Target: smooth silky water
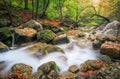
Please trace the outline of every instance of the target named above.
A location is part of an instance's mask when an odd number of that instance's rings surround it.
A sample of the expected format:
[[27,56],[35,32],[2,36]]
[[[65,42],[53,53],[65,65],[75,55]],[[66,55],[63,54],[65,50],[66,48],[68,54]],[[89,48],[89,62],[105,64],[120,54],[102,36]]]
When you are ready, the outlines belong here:
[[98,51],[93,50],[91,45],[86,43],[86,45],[87,46],[83,47],[78,46],[76,40],[75,40],[71,38],[70,39],[70,43],[68,44],[56,45],[59,47],[63,49],[64,51],[64,53],[56,52],[51,53],[47,55],[41,59],[40,59],[36,57],[26,50],[28,48],[32,46],[33,45],[29,46],[23,47],[19,49],[13,50],[9,50],[11,51],[5,52],[0,54],[0,62],[3,61],[4,61],[4,62],[6,66],[0,71],[0,75],[4,75],[7,74],[11,67],[15,64],[19,63],[23,63],[29,65],[33,67],[33,72],[36,72],[38,67],[44,63],[51,61],[55,61],[59,68],[60,68],[60,72],[63,72],[68,70],[68,69],[71,65],[75,65],[79,66],[79,65],[87,60],[93,60],[97,59],[99,55]]

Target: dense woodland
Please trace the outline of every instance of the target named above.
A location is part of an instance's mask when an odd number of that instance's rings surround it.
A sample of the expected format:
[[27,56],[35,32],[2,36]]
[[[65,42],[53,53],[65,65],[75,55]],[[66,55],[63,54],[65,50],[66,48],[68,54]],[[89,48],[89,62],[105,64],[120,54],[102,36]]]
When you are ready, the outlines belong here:
[[[16,23],[21,21],[20,16],[21,15],[23,19],[24,17],[25,15],[26,17],[26,18],[37,19],[47,19],[45,18],[52,20],[58,20],[62,23],[63,22],[69,22],[69,24],[71,24],[75,26],[93,26],[91,25],[98,26],[100,24],[104,24],[114,20],[120,20],[120,0],[1,0],[0,3],[0,14],[1,18],[5,13],[10,16],[9,17],[9,18],[12,24],[16,26]],[[23,10],[29,14],[26,16],[23,12],[23,16],[21,12]],[[19,13],[16,12],[19,11]],[[20,12],[21,14],[19,14]]]

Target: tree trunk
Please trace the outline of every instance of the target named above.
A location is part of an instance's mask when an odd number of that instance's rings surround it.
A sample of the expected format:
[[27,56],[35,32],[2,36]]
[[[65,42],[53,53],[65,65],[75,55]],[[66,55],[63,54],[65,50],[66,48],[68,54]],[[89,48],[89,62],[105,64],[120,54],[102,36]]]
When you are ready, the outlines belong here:
[[28,9],[28,0],[24,0],[24,8],[27,9]]
[[8,6],[6,0],[3,0],[4,4],[9,15],[10,20],[12,25],[14,25],[13,20],[13,19],[10,8]]
[[38,17],[38,12],[39,4],[39,0],[37,0],[36,3],[36,12],[35,19],[39,18]]
[[34,20],[34,0],[32,0],[32,17]]
[[46,11],[50,3],[50,0],[44,0],[43,5],[43,11],[41,15],[41,18],[44,18],[46,15]]

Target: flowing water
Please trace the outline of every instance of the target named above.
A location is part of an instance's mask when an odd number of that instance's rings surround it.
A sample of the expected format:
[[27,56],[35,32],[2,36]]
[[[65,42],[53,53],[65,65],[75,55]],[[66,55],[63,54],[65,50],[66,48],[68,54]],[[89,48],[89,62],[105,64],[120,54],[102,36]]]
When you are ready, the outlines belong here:
[[93,50],[90,44],[86,44],[86,48],[85,46],[84,48],[77,45],[76,42],[77,44],[76,40],[70,39],[72,41],[68,44],[58,45],[57,46],[63,49],[65,53],[55,52],[51,53],[47,55],[41,59],[39,59],[28,52],[29,51],[25,50],[33,45],[25,47],[19,49],[13,50],[7,51],[9,52],[1,53],[0,56],[0,61],[4,61],[5,65],[6,65],[3,70],[0,71],[0,75],[6,74],[14,64],[19,63],[23,63],[29,65],[33,67],[33,72],[37,71],[37,68],[44,63],[48,62],[49,61],[55,61],[59,68],[60,68],[60,72],[66,71],[69,67],[69,66],[73,65],[77,65],[78,66],[85,61],[90,59],[92,60],[97,59],[97,58],[99,54],[97,51]]

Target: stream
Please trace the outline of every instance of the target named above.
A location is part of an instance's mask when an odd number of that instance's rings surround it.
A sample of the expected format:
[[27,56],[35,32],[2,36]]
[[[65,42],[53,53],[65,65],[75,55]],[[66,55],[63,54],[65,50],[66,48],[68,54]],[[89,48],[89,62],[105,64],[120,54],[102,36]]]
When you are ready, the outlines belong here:
[[49,61],[55,61],[59,68],[60,68],[60,72],[63,72],[68,70],[68,69],[71,65],[75,65],[79,66],[79,65],[87,60],[93,60],[97,59],[97,58],[99,55],[98,51],[92,49],[92,48],[91,44],[86,45],[84,48],[77,45],[77,40],[75,40],[72,38],[70,38],[70,43],[68,44],[56,45],[59,47],[63,49],[64,51],[64,53],[56,52],[51,53],[47,55],[41,59],[38,58],[29,53],[29,51],[25,50],[28,48],[32,46],[32,45],[20,48],[20,49],[11,50],[7,52],[5,52],[0,54],[0,62],[3,61],[4,61],[5,65],[3,69],[0,71],[0,75],[2,75],[8,73],[8,72],[13,65],[17,63],[23,63],[29,65],[33,67],[33,72],[36,72],[38,67],[44,63],[48,62]]

